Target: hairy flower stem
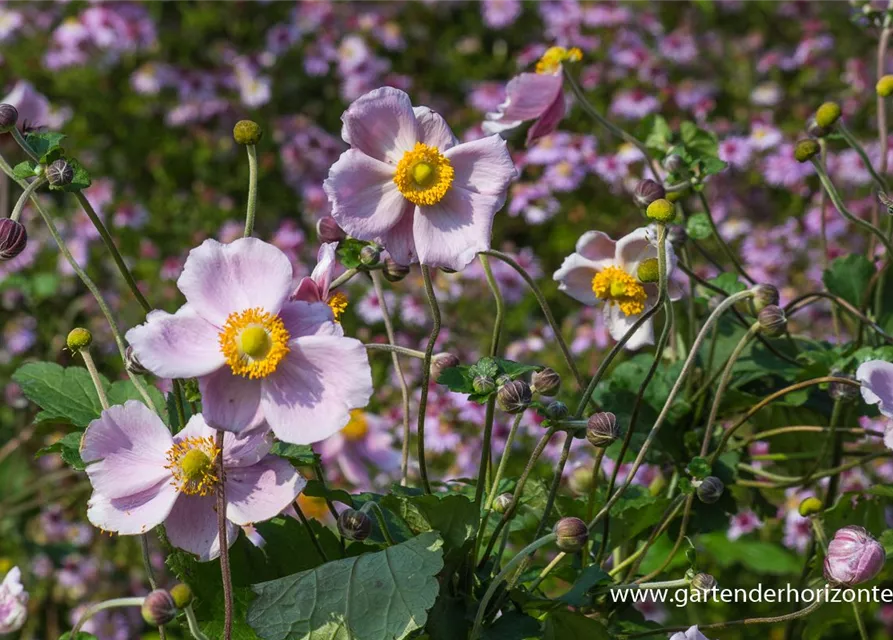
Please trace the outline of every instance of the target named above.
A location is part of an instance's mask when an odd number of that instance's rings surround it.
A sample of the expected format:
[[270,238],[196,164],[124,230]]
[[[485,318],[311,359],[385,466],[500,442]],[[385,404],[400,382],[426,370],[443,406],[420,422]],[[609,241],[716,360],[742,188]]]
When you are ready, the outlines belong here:
[[[885,192],[889,189],[887,182],[875,169],[870,159],[862,146],[849,130],[841,118],[837,123],[837,130],[841,135],[849,146],[858,154],[864,165],[879,189]],[[873,223],[877,225],[876,219]]]
[[39,188],[46,183],[46,179],[43,177],[38,177],[29,184],[25,188],[16,203],[10,216],[11,220],[15,221],[19,220],[25,204],[37,190]]
[[338,277],[334,279],[330,285],[330,291],[342,286],[352,279],[356,275],[360,272],[358,268],[351,268],[346,271]]
[[509,255],[499,251],[489,250],[480,254],[494,257],[513,268],[527,283],[540,306],[546,320],[552,330],[553,336],[559,347],[569,368],[573,374],[579,389],[584,388],[584,380],[562,335],[560,327],[556,321],[545,297],[533,278]]
[[811,292],[802,295],[790,301],[785,307],[785,312],[788,317],[820,299],[827,299],[833,302],[832,308],[837,305],[857,318],[866,326],[874,331],[886,342],[893,343],[893,337],[859,310],[855,307],[845,300],[828,292]]
[[495,474],[492,481],[491,489],[487,497],[485,508],[484,529],[486,526],[486,522],[498,493],[499,484],[504,474],[511,451],[515,436],[524,413],[522,412],[517,414],[512,424],[504,446],[503,452]]
[[246,214],[244,233],[244,237],[251,237],[254,230],[256,212],[258,172],[256,149],[254,144],[247,144],[246,149],[249,166],[249,182],[247,199]]
[[[737,480],[735,484],[746,487],[765,489],[784,489],[801,485],[801,478],[790,476],[782,476],[774,474],[746,465],[739,464],[737,468],[749,471],[758,476],[775,478],[772,482],[749,481],[742,479]],[[864,465],[877,459],[893,455],[888,451],[882,451],[862,456],[851,462],[827,469],[819,471],[812,475],[811,480],[815,481],[825,478],[832,478],[841,473]]]
[[76,639],[80,630],[87,621],[95,615],[102,611],[114,608],[133,607],[141,607],[146,597],[140,596],[138,597],[129,597],[112,599],[98,603],[90,607],[83,613],[70,632],[69,638]]
[[224,431],[217,431],[216,437],[217,459],[217,474],[218,480],[216,489],[216,505],[218,525],[218,541],[220,552],[220,562],[224,602],[224,617],[223,640],[231,640],[233,619],[233,592],[229,553],[226,510],[224,454]]
[[389,352],[395,356],[402,355],[422,360],[425,358],[425,353],[421,351],[400,346],[388,343],[368,343],[364,345],[367,351],[378,351]]
[[94,361],[90,353],[88,348],[83,348],[78,352],[81,356],[96,390],[102,409],[106,411],[109,407],[109,403],[107,395]]
[[[821,188],[819,196],[820,232],[820,241],[823,271],[829,267],[830,263],[830,255],[827,234],[827,226],[826,213],[828,197],[825,190]],[[838,310],[833,305],[831,310],[833,331],[837,341],[839,342],[841,337],[840,328],[840,323]],[[827,141],[823,138],[819,139],[820,151],[820,160],[823,165],[826,165],[827,155]]]
[[422,264],[421,269],[427,298],[432,315],[433,325],[429,338],[425,354],[422,373],[421,390],[418,411],[417,446],[419,470],[422,486],[425,492],[431,494],[431,489],[427,472],[427,465],[425,457],[425,447],[424,434],[430,379],[430,367],[436,342],[441,328],[441,314],[436,298],[429,267]]
[[[381,273],[373,270],[370,274],[382,314],[389,346],[393,347],[392,354],[392,362],[397,375],[401,391],[403,420],[403,435],[401,462],[401,485],[406,485],[408,476],[408,466],[410,443],[410,413],[409,392],[401,362],[398,356],[398,350],[403,348],[396,345],[395,333],[392,320],[385,297]],[[422,352],[416,352],[423,357]],[[367,345],[368,350],[371,345]]]
[[707,198],[702,191],[698,191],[698,196],[704,211],[706,217],[710,225],[714,237],[722,250],[737,271],[751,284],[756,284],[755,280],[749,275],[735,254],[726,242],[720,233],[715,223]]

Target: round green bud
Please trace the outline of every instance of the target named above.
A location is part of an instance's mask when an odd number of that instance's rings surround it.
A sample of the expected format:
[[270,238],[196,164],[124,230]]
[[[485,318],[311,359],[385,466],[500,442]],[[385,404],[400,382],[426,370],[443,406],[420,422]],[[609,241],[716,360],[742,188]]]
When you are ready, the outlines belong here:
[[263,134],[263,130],[256,122],[249,120],[241,120],[234,125],[233,136],[236,143],[243,145],[256,145],[261,139]]
[[705,573],[699,573],[692,577],[690,584],[690,591],[709,592],[715,589],[717,585],[717,581],[712,575]]
[[812,139],[804,139],[797,142],[795,147],[794,154],[795,158],[798,162],[805,163],[820,153],[820,146],[818,142]]
[[888,97],[893,94],[893,75],[885,75],[879,79],[876,85],[876,91],[879,96],[884,97]]
[[559,549],[566,553],[575,553],[581,550],[588,540],[589,534],[587,526],[581,519],[574,517],[565,517],[558,521],[552,531],[556,534],[556,544]]
[[171,588],[169,592],[177,608],[182,609],[191,604],[193,600],[193,593],[188,585],[180,583]]
[[657,258],[649,258],[640,263],[637,270],[637,276],[640,281],[644,283],[654,283],[659,281],[659,266]]
[[819,107],[816,112],[815,117],[816,124],[820,127],[829,128],[833,126],[841,116],[841,108],[836,102],[826,102]]
[[92,344],[92,335],[90,331],[84,328],[76,328],[71,330],[67,337],[66,343],[68,348],[73,352],[77,352],[88,347]]
[[513,499],[513,495],[510,493],[502,493],[494,500],[493,509],[497,514],[504,514],[508,509],[512,503]]
[[714,476],[708,476],[696,487],[696,492],[699,499],[706,504],[712,504],[718,501],[722,495],[724,490],[724,483],[718,478]]
[[809,517],[821,513],[824,508],[822,501],[815,497],[810,497],[803,500],[798,507],[799,514],[803,517]]
[[163,589],[156,589],[148,594],[145,598],[141,608],[141,613],[145,623],[155,626],[163,626],[171,622],[176,618],[177,608],[171,594]]
[[755,309],[758,313],[768,306],[778,305],[780,300],[778,290],[775,286],[768,284],[757,284],[752,289],[754,294],[753,298],[753,302]]
[[660,223],[667,223],[672,222],[676,214],[675,205],[665,198],[661,198],[656,200],[649,205],[646,210],[646,216],[650,219]]

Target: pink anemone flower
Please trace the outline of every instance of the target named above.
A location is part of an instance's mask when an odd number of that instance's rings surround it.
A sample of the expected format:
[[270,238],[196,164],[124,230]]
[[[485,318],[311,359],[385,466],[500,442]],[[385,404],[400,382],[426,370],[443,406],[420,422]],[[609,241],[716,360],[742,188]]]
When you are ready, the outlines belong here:
[[[591,231],[584,234],[577,242],[576,251],[565,259],[561,266],[554,274],[553,279],[560,283],[559,289],[584,304],[593,305],[602,302],[605,321],[613,340],[620,340],[647,309],[653,307],[658,298],[659,288],[656,282],[642,282],[639,278],[639,266],[648,259],[657,259],[658,253],[651,231],[647,228],[639,228],[615,242],[603,232]],[[654,343],[653,323],[650,318],[635,332],[625,345],[627,349],[633,350]],[[666,248],[668,268],[671,272],[675,264],[675,255],[668,241]]]
[[[88,426],[81,445],[81,456],[88,465],[86,470],[94,491],[88,503],[88,520],[99,528],[124,535],[142,534],[163,523],[167,537],[173,545],[197,555],[203,562],[217,557],[219,552],[215,488],[218,484],[216,431],[206,424],[201,414],[193,415],[183,430],[173,436],[157,415],[140,402],[132,401],[110,407]],[[229,544],[235,540],[239,527],[273,518],[292,503],[307,483],[287,460],[270,454],[272,438],[268,429],[262,427],[240,434],[225,433],[222,446]]]
[[145,323],[130,330],[126,336],[138,361],[155,375],[172,378],[198,378],[204,417],[215,429],[238,432],[266,421],[279,439],[296,444],[308,444],[325,439],[348,423],[351,409],[365,407],[372,393],[371,371],[364,346],[357,340],[345,337],[328,304],[291,300],[293,275],[290,259],[277,247],[253,238],[242,238],[226,245],[210,239],[191,251],[177,283],[187,302],[174,314],[153,310]]
[[489,248],[493,219],[505,202],[509,185],[516,176],[516,170],[504,141],[498,135],[460,144],[442,117],[426,107],[413,107],[407,94],[395,88],[384,87],[365,94],[352,103],[342,116],[342,138],[351,145],[331,168],[323,187],[332,205],[332,216],[347,233],[356,238],[381,243],[397,263],[407,265],[418,262],[424,265],[461,270],[480,252]]

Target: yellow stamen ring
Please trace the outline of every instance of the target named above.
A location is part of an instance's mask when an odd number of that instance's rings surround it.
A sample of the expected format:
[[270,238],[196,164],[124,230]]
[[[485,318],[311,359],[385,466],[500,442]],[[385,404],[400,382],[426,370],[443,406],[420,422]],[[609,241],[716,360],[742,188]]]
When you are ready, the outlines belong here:
[[356,409],[350,412],[350,420],[341,431],[342,434],[346,439],[355,441],[363,439],[368,432],[369,426],[365,413],[362,410]]
[[404,197],[417,206],[429,206],[437,204],[445,196],[453,181],[454,171],[449,160],[438,149],[418,142],[412,150],[406,151],[397,165],[393,180]]
[[263,311],[260,307],[240,312],[235,312],[229,315],[219,337],[221,351],[234,374],[253,379],[266,377],[274,372],[280,362],[290,350],[288,343],[290,336],[279,316]]
[[340,317],[348,307],[348,299],[345,293],[339,291],[334,294],[328,299],[327,304],[331,308],[335,322],[338,322]]
[[182,494],[204,496],[210,494],[220,479],[215,475],[216,467],[216,460],[220,450],[215,446],[213,436],[203,437],[191,437],[174,444],[167,454],[169,464],[164,466],[173,474],[173,484]]
[[592,280],[592,289],[597,298],[604,300],[611,304],[617,304],[622,312],[627,316],[640,314],[644,311],[647,294],[643,286],[636,278],[619,267],[609,266],[597,273]]

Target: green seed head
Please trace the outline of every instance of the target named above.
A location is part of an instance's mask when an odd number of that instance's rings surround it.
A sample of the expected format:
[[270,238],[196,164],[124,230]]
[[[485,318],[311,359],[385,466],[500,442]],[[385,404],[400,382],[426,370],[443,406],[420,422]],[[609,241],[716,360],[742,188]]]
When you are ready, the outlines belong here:
[[263,134],[263,130],[256,122],[249,120],[241,120],[234,125],[233,134],[235,142],[242,145],[256,145],[261,139]]
[[876,85],[876,91],[879,96],[884,97],[889,97],[893,92],[893,75],[886,75],[879,79]]
[[637,275],[639,280],[644,283],[654,283],[659,281],[659,266],[657,258],[649,258],[640,263],[637,270]]
[[71,330],[67,337],[67,346],[73,353],[89,347],[92,343],[92,335],[90,331],[84,328],[76,328]]
[[810,160],[820,152],[820,145],[816,140],[810,139],[804,139],[797,142],[794,152],[795,159],[799,162],[804,163]]
[[170,589],[170,594],[177,608],[182,609],[191,604],[193,598],[193,594],[189,586],[183,583],[179,583]]
[[818,108],[815,115],[815,119],[818,126],[825,128],[831,128],[841,116],[841,110],[839,105],[834,102],[826,102]]
[[821,513],[824,507],[822,501],[815,497],[810,497],[803,500],[800,504],[798,510],[799,514],[803,517],[809,517]]
[[655,221],[661,223],[667,223],[672,222],[676,214],[675,209],[675,205],[665,198],[661,198],[656,200],[649,205],[646,210],[646,216]]

